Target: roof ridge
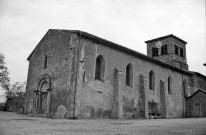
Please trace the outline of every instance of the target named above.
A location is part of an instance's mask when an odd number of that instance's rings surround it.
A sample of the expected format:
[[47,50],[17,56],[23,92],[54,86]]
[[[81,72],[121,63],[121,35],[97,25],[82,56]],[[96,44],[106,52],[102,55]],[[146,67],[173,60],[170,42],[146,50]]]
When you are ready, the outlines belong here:
[[198,92],[201,91],[205,93],[206,93],[206,90],[199,88],[194,92],[194,93],[189,96],[185,97],[188,98],[189,98],[193,96]]
[[173,34],[168,34],[170,35],[163,36],[149,40],[145,41],[145,43],[153,42],[154,41],[166,38],[171,37],[173,37],[177,39],[186,44],[187,44],[187,42],[178,37]]
[[[57,30],[62,31],[74,32],[78,34],[79,34],[92,38],[96,40],[99,40],[111,45],[114,47],[121,49],[130,53],[134,55],[137,55],[143,58],[148,60],[159,64],[163,66],[167,66],[168,67],[176,70],[177,71],[186,73],[191,75],[192,73],[188,71],[175,67],[171,65],[158,60],[152,58],[146,55],[131,49],[121,45],[105,39],[89,33],[87,32],[86,32],[79,30],[74,30],[58,29],[49,29],[45,35],[50,31],[52,30],[57,31]],[[29,55],[28,59],[28,61],[30,57],[33,52]]]

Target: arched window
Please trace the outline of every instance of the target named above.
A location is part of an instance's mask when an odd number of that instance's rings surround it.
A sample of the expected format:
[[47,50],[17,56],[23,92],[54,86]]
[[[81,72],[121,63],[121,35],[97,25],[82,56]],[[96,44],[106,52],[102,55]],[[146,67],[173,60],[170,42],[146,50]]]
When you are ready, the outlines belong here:
[[153,71],[150,71],[149,76],[149,89],[154,90],[155,90],[155,75]]
[[172,92],[172,77],[170,75],[168,78],[168,94],[170,94],[171,96]]
[[128,64],[126,67],[126,85],[128,86],[132,86],[133,80],[133,68],[131,64]]
[[96,59],[96,64],[95,75],[95,79],[99,80],[104,81],[105,67],[105,61],[102,55],[99,55]]

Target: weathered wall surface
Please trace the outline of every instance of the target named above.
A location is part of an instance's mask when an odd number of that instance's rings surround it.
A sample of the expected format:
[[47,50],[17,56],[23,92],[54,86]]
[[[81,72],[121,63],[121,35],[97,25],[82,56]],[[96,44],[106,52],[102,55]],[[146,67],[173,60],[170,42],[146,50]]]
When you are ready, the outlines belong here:
[[194,73],[196,74],[191,75],[190,78],[188,78],[187,82],[188,88],[187,92],[186,97],[188,97],[194,94],[197,90],[202,89],[202,90],[206,90],[206,85],[205,81],[206,83],[206,78],[201,75]]
[[[160,80],[164,81],[165,89],[165,94],[166,114],[165,114],[167,118],[179,117],[183,116],[184,109],[183,90],[183,85],[182,80],[186,79],[189,77],[180,73],[157,64],[149,61],[142,58],[130,55],[111,47],[106,46],[103,43],[93,42],[89,40],[82,37],[79,50],[79,62],[78,81],[76,99],[76,113],[75,111],[77,117],[90,117],[88,118],[97,117],[112,117],[113,108],[117,108],[114,103],[114,97],[117,98],[117,92],[118,91],[118,101],[119,101],[118,107],[123,107],[119,110],[119,116],[129,118],[133,117],[137,118],[142,117],[148,117],[148,102],[156,102],[160,110]],[[105,62],[105,72],[104,81],[95,80],[95,65],[96,59],[99,55],[103,55]],[[125,74],[126,67],[130,62],[133,67],[133,82],[132,86],[126,86],[125,82],[126,80],[126,72]],[[155,91],[149,89],[149,73],[152,69],[155,74]],[[173,79],[172,93],[170,96],[168,93],[167,80],[170,75]],[[119,72],[118,81],[118,89],[116,91],[116,86],[114,74],[114,69],[117,69]],[[145,97],[140,96],[143,94]],[[142,115],[143,112],[146,115]],[[142,105],[144,102],[145,106]]]
[[[137,55],[131,55],[124,50],[118,48],[112,47],[105,42],[88,38],[81,34],[77,35],[68,31],[60,30],[49,30],[47,33],[37,46],[30,57],[27,85],[26,106],[25,112],[37,114],[42,112],[49,116],[54,116],[80,118],[150,118],[149,114],[160,114],[162,118],[170,118],[183,117],[186,110],[185,105],[186,104],[184,96],[190,96],[199,88],[206,89],[204,82],[206,82],[205,78],[198,75],[188,75],[174,70]],[[105,72],[103,80],[96,80],[95,76],[96,58],[100,55],[102,55],[105,62]],[[131,86],[126,85],[126,68],[128,64],[131,64],[133,69],[132,82]],[[154,90],[149,90],[149,74],[151,70],[154,72],[155,80],[155,86]],[[172,78],[171,94],[168,93],[168,77]],[[163,43],[173,44],[176,42],[170,39],[165,39]],[[42,93],[41,100],[38,99],[37,93]],[[45,56],[47,56],[47,65],[45,68]],[[42,106],[41,112],[39,111],[38,104]],[[173,49],[169,49],[168,53],[172,53]]]
[[[46,114],[52,116],[56,113],[58,106],[62,105],[67,108],[67,117],[73,117],[74,103],[75,88],[76,76],[76,72],[77,66],[76,62],[78,54],[77,52],[78,48],[78,42],[76,34],[69,34],[68,32],[56,30],[49,30],[47,33],[39,43],[33,52],[30,58],[29,63],[29,67],[27,83],[26,91],[27,91],[26,99],[25,104],[26,102],[26,113],[38,113],[35,107],[36,103],[36,95],[35,91],[38,91],[38,85],[42,79],[46,78],[50,81],[51,89],[48,89],[47,101],[48,105]],[[47,68],[44,67],[45,55],[47,55]]]
[[195,90],[193,91],[198,91],[196,90],[201,89],[206,90],[206,78],[204,77],[202,77],[198,75],[194,75],[193,79],[194,77],[194,88]]
[[[206,117],[206,92],[204,92],[200,90],[198,90],[195,94],[190,97],[186,98],[186,117]],[[198,103],[199,103],[201,107],[200,108],[200,116],[196,116],[195,111],[195,104]]]

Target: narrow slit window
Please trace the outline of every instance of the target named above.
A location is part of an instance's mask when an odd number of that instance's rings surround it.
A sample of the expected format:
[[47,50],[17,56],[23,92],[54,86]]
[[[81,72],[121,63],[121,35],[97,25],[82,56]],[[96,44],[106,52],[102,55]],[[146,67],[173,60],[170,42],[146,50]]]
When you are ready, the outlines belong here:
[[47,59],[48,61],[47,55],[45,55],[44,62],[44,68],[47,68]]
[[83,82],[85,82],[85,70],[83,73]]
[[170,77],[168,77],[168,94],[170,94],[171,96],[172,92],[172,78]]

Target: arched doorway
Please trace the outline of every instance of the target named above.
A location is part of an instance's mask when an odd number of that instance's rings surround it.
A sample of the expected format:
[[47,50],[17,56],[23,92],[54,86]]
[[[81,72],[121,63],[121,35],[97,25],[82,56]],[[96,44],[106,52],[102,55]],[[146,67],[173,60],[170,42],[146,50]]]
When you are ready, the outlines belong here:
[[40,82],[39,80],[37,91],[35,91],[36,95],[35,98],[36,96],[35,101],[35,108],[37,113],[40,114],[49,114],[50,103],[51,89],[50,79],[46,78],[43,78]]

